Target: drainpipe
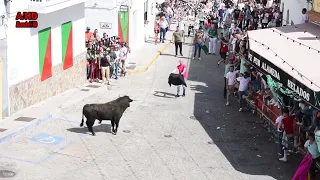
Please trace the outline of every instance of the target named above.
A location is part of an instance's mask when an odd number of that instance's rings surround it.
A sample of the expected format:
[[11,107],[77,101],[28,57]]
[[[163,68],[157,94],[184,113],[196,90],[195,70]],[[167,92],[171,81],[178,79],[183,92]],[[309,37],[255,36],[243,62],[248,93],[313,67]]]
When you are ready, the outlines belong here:
[[[3,108],[2,105],[2,78],[1,76],[0,83],[0,119],[1,121],[3,116],[2,115]],[[0,53],[0,73],[1,75],[3,70],[2,65],[2,57]]]

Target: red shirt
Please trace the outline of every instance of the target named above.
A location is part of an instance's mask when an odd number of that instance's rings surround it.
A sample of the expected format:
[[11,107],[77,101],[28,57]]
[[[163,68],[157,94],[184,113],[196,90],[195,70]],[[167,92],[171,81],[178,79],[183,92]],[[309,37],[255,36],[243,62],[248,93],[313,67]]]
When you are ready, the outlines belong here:
[[292,134],[293,134],[293,122],[295,118],[295,116],[287,116],[289,117],[285,117],[282,121],[284,128],[284,130],[287,135]]
[[221,43],[221,52],[226,52],[224,53],[228,52],[228,45]]
[[185,68],[186,70],[183,75],[186,80],[187,78],[187,66],[184,64],[179,64],[177,67],[178,71],[179,69],[179,74],[181,74],[182,73]]

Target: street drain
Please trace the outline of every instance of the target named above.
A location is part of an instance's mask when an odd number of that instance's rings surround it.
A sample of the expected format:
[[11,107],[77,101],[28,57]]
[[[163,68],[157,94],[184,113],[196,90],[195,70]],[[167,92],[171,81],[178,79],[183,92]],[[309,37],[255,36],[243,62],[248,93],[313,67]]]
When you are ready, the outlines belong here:
[[128,130],[123,130],[124,133],[130,133],[132,131]]
[[97,85],[88,85],[85,87],[94,88],[99,88],[101,86]]
[[173,137],[171,136],[173,135],[164,135],[164,137],[169,138]]
[[17,174],[15,172],[6,170],[0,170],[0,178],[10,178],[15,176]]

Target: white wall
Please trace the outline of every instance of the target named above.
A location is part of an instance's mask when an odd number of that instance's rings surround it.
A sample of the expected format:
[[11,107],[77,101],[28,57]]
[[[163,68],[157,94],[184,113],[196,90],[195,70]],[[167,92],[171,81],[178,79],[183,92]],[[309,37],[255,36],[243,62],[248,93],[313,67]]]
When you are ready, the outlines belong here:
[[138,49],[144,43],[145,39],[145,35],[144,18],[144,4],[145,0],[141,0],[137,1],[133,1],[133,3],[129,13],[129,36],[130,48],[134,49]]
[[[84,3],[82,3],[77,5],[47,14],[39,14],[38,23],[40,27],[33,29],[27,29],[15,28],[15,17],[10,17],[8,23],[8,30],[7,34],[8,44],[8,69],[9,87],[34,76],[39,74],[39,61],[38,38],[38,32],[44,28],[51,27],[52,66],[62,63],[61,32],[61,25],[66,22],[73,21],[73,55],[76,56],[85,51],[85,37],[84,33],[85,29],[84,8]],[[16,7],[19,1],[13,1],[10,7]],[[23,4],[21,0],[21,9]]]
[[[118,35],[118,9],[116,6],[117,0],[87,0],[85,4],[85,12],[86,26],[90,27],[93,32],[94,29],[98,29],[100,35],[102,35],[105,31],[109,36],[110,37],[116,35]],[[100,22],[107,22],[112,24],[112,29],[100,29]],[[96,7],[95,3],[97,3]]]
[[[283,10],[283,24],[291,24],[291,22],[292,20],[294,24],[300,24],[301,20],[302,14],[301,12],[303,8],[307,8],[307,10],[309,10],[311,9],[311,5],[305,0],[282,0],[280,10],[284,9]],[[289,17],[287,14],[289,11]],[[287,22],[288,21],[290,22]]]

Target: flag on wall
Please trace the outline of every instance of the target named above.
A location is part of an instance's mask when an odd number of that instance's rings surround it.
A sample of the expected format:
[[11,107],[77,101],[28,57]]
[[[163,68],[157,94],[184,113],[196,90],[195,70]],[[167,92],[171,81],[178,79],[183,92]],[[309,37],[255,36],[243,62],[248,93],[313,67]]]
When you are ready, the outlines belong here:
[[51,77],[52,77],[52,63],[51,44],[51,28],[47,28],[38,32],[39,48],[39,69],[41,80],[42,81],[43,81]]
[[118,16],[118,32],[120,40],[120,42],[129,42],[129,12],[127,11],[119,11]]
[[73,66],[73,35],[72,26],[72,22],[68,22],[63,24],[62,24],[61,28],[62,34],[62,53],[63,69],[65,70]]

